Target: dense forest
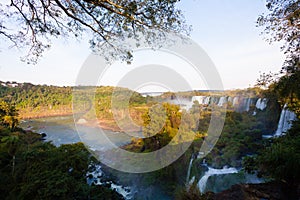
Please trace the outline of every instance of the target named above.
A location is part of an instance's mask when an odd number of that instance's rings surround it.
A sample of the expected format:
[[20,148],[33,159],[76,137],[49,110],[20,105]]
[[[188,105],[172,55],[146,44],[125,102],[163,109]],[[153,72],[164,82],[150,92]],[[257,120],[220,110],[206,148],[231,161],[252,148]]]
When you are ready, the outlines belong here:
[[60,87],[41,85],[34,85],[30,83],[3,82],[0,83],[0,84],[0,99],[4,101],[9,102],[15,106],[17,110],[18,108],[20,113],[19,113],[21,118],[28,118],[48,116],[55,115],[61,115],[72,114],[72,104],[71,106],[72,98],[72,87]]
[[[0,82],[0,199],[123,199],[119,192],[112,189],[112,181],[108,181],[104,184],[98,185],[93,181],[89,183],[90,173],[100,163],[85,147],[83,143],[67,144],[57,146],[45,141],[45,135],[22,129],[18,126],[21,119],[75,114],[83,120],[93,120],[96,114],[96,120],[105,124],[107,128],[118,131],[117,125],[126,126],[126,110],[129,110],[131,119],[137,123],[144,138],[133,138],[131,142],[120,147],[125,150],[138,153],[149,153],[170,145],[169,156],[173,156],[172,150],[184,143],[192,142],[190,146],[175,162],[159,170],[143,174],[132,174],[120,172],[102,165],[106,177],[124,185],[139,185],[141,199],[154,198],[153,191],[161,190],[168,197],[174,199],[293,199],[300,199],[300,104],[299,25],[300,13],[298,0],[266,0],[267,13],[258,17],[257,25],[264,28],[264,32],[270,43],[281,41],[285,59],[282,69],[278,74],[262,74],[254,88],[232,91],[218,91],[206,93],[195,91],[189,91],[178,93],[168,92],[156,97],[144,96],[128,89],[107,86],[91,87],[61,87],[11,82]],[[10,6],[1,3],[0,15],[9,20],[0,22],[0,34],[17,46],[27,46],[31,49],[23,60],[34,64],[50,46],[44,39],[50,36],[58,37],[60,35],[78,37],[78,33],[89,29],[93,36],[90,41],[92,49],[103,49],[109,53],[105,55],[107,60],[117,57],[130,63],[132,58],[131,49],[122,43],[125,38],[136,39],[135,45],[139,47],[141,39],[140,35],[146,34],[147,45],[165,41],[165,32],[171,32],[187,34],[191,31],[187,26],[181,12],[174,6],[178,1],[156,1],[148,5],[141,1],[120,1],[116,3],[109,1],[54,1],[46,6],[42,0],[33,4],[29,1],[11,2]],[[226,188],[221,192],[213,192],[212,186],[206,190],[200,190],[199,183],[202,178],[217,180],[219,178],[206,176],[208,171],[213,168],[218,169],[234,169],[239,180],[232,184],[230,189]],[[207,131],[213,115],[218,119],[222,118],[222,113],[226,113],[222,133],[215,144],[208,144],[215,147],[205,156],[199,150],[210,136]],[[216,101],[223,97],[232,99],[237,96],[246,97],[250,100],[267,100],[266,108],[260,109],[252,104],[246,109],[237,109],[232,101],[220,104]],[[195,101],[191,108],[186,110],[171,101],[178,96],[189,98],[196,96],[210,96],[210,102],[205,104]],[[295,115],[291,127],[278,135],[274,134],[281,119],[281,112],[287,110]],[[16,19],[20,23],[21,31],[14,32],[6,27],[7,22]],[[248,184],[245,177],[250,174],[264,181],[257,184]],[[118,157],[111,157],[110,151],[102,153],[112,161]],[[221,183],[230,182],[226,177],[220,174]],[[129,96],[128,105],[121,102]],[[111,45],[115,51],[104,48]],[[179,132],[181,137],[175,137]],[[133,159],[128,162],[137,162]],[[46,18],[51,19],[48,23]]]
[[45,142],[42,134],[35,133],[31,131],[26,131],[17,127],[18,124],[17,113],[13,105],[9,105],[5,102],[1,102],[0,107],[0,171],[1,177],[0,186],[1,194],[0,192],[1,199],[122,199],[123,197],[110,189],[110,185],[97,186],[93,184],[87,185],[87,174],[90,170],[97,162],[90,154],[82,143],[62,145],[56,148],[51,142]]
[[[295,79],[295,75],[288,77],[284,76],[276,82],[272,83],[267,90],[256,88],[242,90],[211,93],[195,93],[199,95],[215,95],[220,99],[220,95],[256,97],[263,97],[268,99],[268,107],[263,111],[250,106],[248,111],[236,111],[231,103],[227,103],[225,122],[221,136],[213,149],[205,158],[205,162],[210,166],[217,168],[225,166],[237,167],[244,173],[254,173],[279,186],[285,188],[282,195],[286,195],[292,188],[296,191],[299,186],[299,173],[295,169],[299,167],[299,122],[295,121],[286,135],[279,138],[262,139],[262,135],[275,132],[280,115],[280,111],[285,104],[299,116],[298,106],[299,100],[298,90],[293,90],[285,97],[286,84],[295,84],[288,79]],[[147,188],[149,184],[162,188],[170,196],[183,199],[190,195],[197,195],[192,198],[210,198],[211,193],[201,194],[193,184],[187,192],[185,178],[190,160],[194,157],[194,161],[191,170],[191,176],[201,173],[203,158],[196,159],[199,150],[207,133],[208,126],[210,122],[212,111],[216,104],[206,105],[201,105],[195,102],[193,107],[188,111],[180,109],[180,106],[169,103],[158,103],[177,96],[189,98],[196,92],[174,93],[166,93],[158,97],[143,97],[139,94],[123,88],[105,87],[97,87],[94,100],[98,120],[114,120],[111,108],[111,102],[112,94],[121,99],[129,94],[133,95],[129,104],[135,120],[143,127],[143,134],[147,137],[132,139],[131,143],[122,147],[129,151],[143,153],[155,151],[169,144],[180,129],[184,134],[171,144],[175,146],[188,141],[192,138],[193,142],[189,149],[175,162],[163,169],[142,175],[128,175],[105,168],[107,174],[124,185],[130,185],[132,180],[139,180],[141,188]],[[106,186],[96,192],[92,192],[96,188],[101,186],[87,186],[85,177],[89,165],[94,159],[85,149],[83,144],[63,145],[57,148],[48,142],[43,142],[41,136],[35,133],[17,128],[18,122],[18,110],[29,108],[38,110],[43,107],[60,109],[59,105],[71,106],[72,87],[39,86],[28,84],[6,83],[1,85],[1,127],[2,138],[3,166],[3,184],[11,185],[12,189],[3,191],[6,197],[12,198],[17,197],[10,195],[20,194],[19,198],[25,198],[31,196],[44,195],[42,190],[40,194],[30,194],[30,188],[21,187],[24,181],[29,184],[28,180],[18,174],[28,173],[32,176],[44,177],[43,173],[64,173],[59,170],[68,170],[64,168],[45,169],[45,167],[61,160],[68,163],[63,165],[73,169],[73,160],[65,157],[61,151],[74,152],[82,164],[76,177],[68,177],[71,173],[61,174],[67,178],[62,179],[63,184],[70,181],[79,185],[70,190],[66,189],[60,192],[70,197],[71,192],[77,200],[81,196],[92,193],[97,196],[99,191],[120,198]],[[52,175],[41,183],[36,180],[30,180],[37,182],[31,184],[44,184],[43,189],[52,181]],[[124,105],[117,103],[118,115],[120,115]],[[86,89],[81,93],[87,97],[89,93]],[[89,120],[89,111],[82,116]],[[159,126],[163,126],[157,134],[156,131]],[[33,165],[41,170],[32,170]],[[293,191],[291,198],[298,196]],[[87,100],[83,98],[79,103],[83,103]],[[49,102],[40,96],[46,96]],[[37,157],[26,157],[33,154]],[[182,123],[181,119],[188,119]],[[161,112],[167,114],[161,116]],[[200,180],[196,178],[195,183]],[[27,93],[23,91],[32,91]],[[9,191],[18,191],[13,193]]]
[[[33,108],[55,106],[53,102],[58,102],[56,106],[62,105],[71,106],[70,96],[72,91],[69,87],[40,86],[30,85],[29,90],[38,91],[37,94],[23,92],[21,96],[16,94],[25,84],[20,84],[13,86],[7,83],[1,87],[2,100],[1,105],[1,151],[3,156],[1,170],[3,174],[2,184],[10,187],[2,187],[4,196],[8,198],[25,198],[30,197],[34,198],[37,185],[44,184],[45,191],[39,189],[40,197],[51,198],[64,194],[66,198],[78,198],[85,195],[112,195],[112,198],[122,198],[107,187],[93,185],[89,186],[86,182],[86,176],[90,163],[95,160],[88,152],[82,144],[63,145],[56,147],[48,142],[44,142],[41,135],[29,131],[25,131],[17,127],[19,122],[18,111],[22,109],[20,102],[28,102],[25,107]],[[210,166],[218,168],[225,166],[237,167],[245,173],[254,173],[261,177],[283,187],[281,196],[287,195],[292,188],[296,191],[299,184],[299,174],[297,170],[300,166],[299,159],[299,122],[295,121],[286,135],[279,138],[261,139],[264,134],[273,133],[276,129],[281,109],[285,103],[297,114],[298,93],[293,93],[293,98],[282,95],[283,91],[279,89],[283,85],[283,81],[288,81],[284,77],[277,82],[272,83],[266,91],[256,88],[241,91],[229,91],[220,94],[216,93],[215,96],[226,95],[245,95],[249,97],[255,96],[268,98],[268,107],[264,110],[258,110],[252,107],[247,111],[239,112],[228,101],[224,127],[221,136],[213,149],[205,158],[205,162]],[[113,179],[119,181],[124,185],[131,185],[133,180],[139,180],[140,188],[147,188],[150,184],[161,188],[170,196],[180,199],[184,199],[190,195],[197,195],[192,198],[210,198],[212,193],[202,194],[192,185],[187,192],[185,178],[191,157],[195,157],[191,171],[191,176],[201,173],[203,159],[196,159],[199,150],[207,133],[208,126],[210,122],[212,111],[216,104],[208,105],[201,105],[195,102],[193,107],[188,111],[182,110],[179,105],[167,103],[160,103],[173,95],[189,97],[189,93],[182,94],[168,93],[156,98],[148,97],[143,97],[139,94],[123,88],[103,87],[97,87],[95,98],[97,112],[100,119],[113,119],[111,108],[111,98],[114,91],[116,91],[116,97],[121,99],[129,94],[133,94],[129,105],[136,110],[131,110],[143,128],[143,134],[148,137],[141,139],[133,139],[131,143],[122,147],[129,151],[143,153],[155,151],[169,144],[180,128],[185,134],[172,143],[175,146],[192,138],[193,142],[189,149],[175,162],[161,170],[141,175],[128,175],[105,168],[107,174]],[[61,191],[49,194],[51,182],[58,178],[58,173],[61,177],[61,185],[68,185],[68,181],[78,185],[66,188],[61,186]],[[165,123],[161,124],[161,111],[166,113]],[[160,124],[162,128],[157,134],[153,133]],[[28,177],[40,177],[36,179],[28,179],[22,174],[29,174]],[[53,100],[47,101],[40,95],[44,95]],[[122,111],[122,103],[116,107]],[[292,192],[290,197],[294,198],[297,194]],[[187,123],[181,121],[181,118],[188,119]],[[55,166],[61,159],[63,164]],[[88,118],[88,112],[82,117]],[[46,95],[45,91],[53,91]],[[206,93],[196,93],[201,96]],[[26,183],[28,187],[21,186]],[[63,91],[60,95],[56,92]],[[72,168],[72,173],[67,172]],[[194,184],[200,179],[195,179]],[[80,162],[75,160],[80,158]],[[35,102],[34,106],[31,101]],[[49,166],[53,165],[53,169]]]

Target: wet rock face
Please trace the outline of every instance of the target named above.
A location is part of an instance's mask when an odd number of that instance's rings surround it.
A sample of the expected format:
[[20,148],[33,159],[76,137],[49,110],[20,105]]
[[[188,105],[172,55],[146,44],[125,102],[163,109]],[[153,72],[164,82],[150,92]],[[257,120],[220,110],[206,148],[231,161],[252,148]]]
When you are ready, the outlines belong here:
[[300,199],[300,195],[299,191],[300,187],[292,187],[285,185],[280,184],[273,182],[270,183],[254,184],[240,184],[232,186],[230,189],[214,195],[215,196],[211,199],[220,200],[296,200]]

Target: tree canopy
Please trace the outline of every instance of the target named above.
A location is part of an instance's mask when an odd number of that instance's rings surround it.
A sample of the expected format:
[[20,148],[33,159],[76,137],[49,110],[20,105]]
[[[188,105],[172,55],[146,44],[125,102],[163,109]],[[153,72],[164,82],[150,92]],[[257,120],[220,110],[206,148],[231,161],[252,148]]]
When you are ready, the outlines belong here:
[[281,48],[286,55],[286,60],[283,68],[285,72],[293,72],[300,69],[299,61],[300,53],[300,9],[300,0],[267,0],[266,8],[271,12],[260,16],[257,21],[258,26],[262,26],[265,28],[264,31],[265,34],[271,36],[267,39],[270,43],[278,41],[285,42]]
[[[264,33],[269,36],[269,42],[282,41],[284,45],[280,48],[285,52],[286,58],[281,72],[284,74],[281,78],[272,80],[273,84],[267,84],[270,86],[269,88],[278,94],[278,98],[284,103],[288,103],[289,108],[296,112],[298,115],[299,111],[299,103],[300,95],[299,91],[300,69],[300,63],[299,59],[300,55],[300,0],[267,0],[266,8],[271,12],[267,14],[260,16],[257,21],[259,26],[265,27]],[[273,75],[271,74],[262,74],[260,84],[265,82],[262,80],[272,79]]]
[[142,36],[149,45],[156,39],[164,37],[164,33],[172,31],[176,33],[188,33],[189,29],[186,25],[182,13],[175,5],[180,0],[80,0],[65,0],[61,1],[57,0],[13,0],[0,2],[0,38],[5,38],[12,42],[14,46],[21,48],[29,48],[28,54],[23,59],[30,63],[35,63],[45,50],[50,48],[52,38],[72,36],[76,38],[80,37],[86,32],[90,38],[90,45],[95,51],[110,46],[114,50],[109,53],[113,56],[120,55],[124,59],[128,59],[131,57],[130,50],[119,43],[125,39],[130,38],[135,40],[137,46]]

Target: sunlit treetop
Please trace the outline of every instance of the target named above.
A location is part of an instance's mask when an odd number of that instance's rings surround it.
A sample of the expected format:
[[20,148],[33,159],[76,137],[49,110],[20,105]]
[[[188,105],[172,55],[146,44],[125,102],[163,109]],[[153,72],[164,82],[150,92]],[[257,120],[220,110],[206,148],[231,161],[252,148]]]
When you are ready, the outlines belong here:
[[0,36],[1,40],[5,39],[10,41],[15,47],[28,49],[28,54],[22,59],[29,63],[35,63],[45,50],[50,48],[52,38],[60,38],[74,37],[80,39],[85,38],[84,35],[89,37],[91,48],[96,51],[106,48],[114,49],[107,56],[119,56],[126,61],[131,58],[130,49],[121,43],[126,39],[132,39],[138,47],[142,38],[148,45],[155,45],[155,41],[160,41],[165,37],[165,33],[171,32],[185,34],[189,33],[190,27],[186,25],[183,15],[176,5],[179,0],[11,0],[7,0],[0,3]]

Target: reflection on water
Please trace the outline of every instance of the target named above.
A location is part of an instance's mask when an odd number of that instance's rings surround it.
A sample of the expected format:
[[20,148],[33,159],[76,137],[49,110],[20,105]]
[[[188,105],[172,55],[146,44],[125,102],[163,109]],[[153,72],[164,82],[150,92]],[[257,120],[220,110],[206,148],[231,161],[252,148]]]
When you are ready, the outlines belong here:
[[[107,130],[103,130],[98,127],[93,127],[81,125],[77,125],[77,130],[74,123],[73,116],[63,116],[59,117],[51,117],[22,121],[20,125],[21,128],[34,131],[38,133],[47,133],[46,141],[51,141],[54,145],[58,146],[62,144],[70,144],[78,142],[83,142],[90,147],[91,150],[107,150],[116,146],[121,146],[131,141],[132,136],[125,133],[115,132]],[[154,186],[143,188],[139,185],[144,183],[137,184],[135,179],[132,179],[129,184],[123,183],[124,186],[129,186],[134,194],[134,199],[156,199],[167,200],[171,198],[163,192],[159,187]],[[120,193],[124,196],[124,191],[120,190],[123,188],[129,188],[127,187],[123,187],[112,183],[111,187],[113,187]],[[123,176],[127,176],[127,180],[131,179],[131,177],[135,177],[135,174],[131,174],[123,173]],[[114,174],[117,178],[121,178]],[[141,134],[140,132],[135,134]]]
[[93,127],[81,125],[77,125],[77,130],[74,123],[73,116],[61,116],[59,117],[49,117],[45,118],[35,119],[24,121],[20,124],[20,127],[26,130],[30,130],[34,131],[38,133],[47,133],[46,141],[51,141],[54,145],[58,146],[62,144],[70,144],[78,142],[83,142],[93,150],[106,150],[115,147],[121,146],[130,142],[133,137],[125,133],[115,132],[108,130],[104,130],[98,127]]

